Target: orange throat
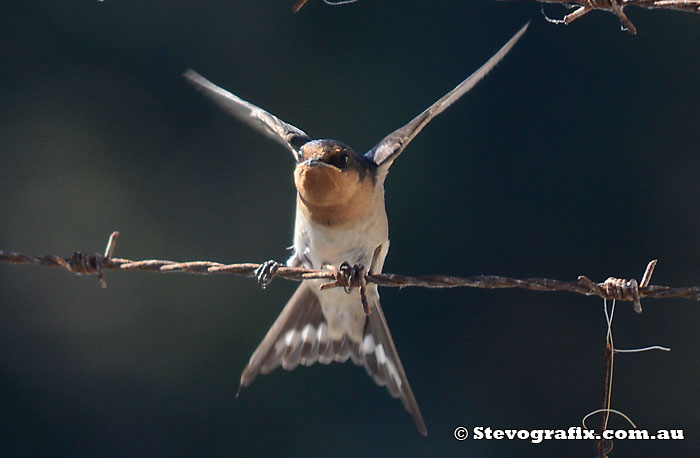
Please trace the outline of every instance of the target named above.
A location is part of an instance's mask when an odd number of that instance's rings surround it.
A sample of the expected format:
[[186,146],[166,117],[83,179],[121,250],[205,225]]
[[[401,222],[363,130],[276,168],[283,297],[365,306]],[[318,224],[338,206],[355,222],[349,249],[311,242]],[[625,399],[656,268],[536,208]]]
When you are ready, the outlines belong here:
[[297,193],[298,208],[307,218],[316,223],[328,227],[338,228],[351,226],[366,214],[372,202],[368,198],[363,199],[359,196],[355,196],[345,203],[333,205],[314,205],[305,200],[300,193]]

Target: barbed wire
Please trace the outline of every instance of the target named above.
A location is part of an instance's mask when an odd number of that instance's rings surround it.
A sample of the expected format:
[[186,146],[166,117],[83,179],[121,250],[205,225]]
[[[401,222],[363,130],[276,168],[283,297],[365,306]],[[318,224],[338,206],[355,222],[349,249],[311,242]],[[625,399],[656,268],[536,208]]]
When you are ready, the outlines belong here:
[[564,16],[562,20],[549,18],[544,12],[545,18],[548,22],[567,25],[590,12],[596,10],[608,11],[616,15],[620,21],[623,28],[632,34],[637,34],[637,29],[625,13],[624,9],[629,6],[633,6],[648,9],[662,9],[683,11],[687,12],[700,13],[700,0],[534,0],[540,3],[560,4],[569,9],[573,9],[572,12]]
[[[569,24],[588,13],[595,10],[607,11],[617,15],[624,29],[633,34],[637,34],[637,29],[624,12],[625,7],[632,6],[648,9],[661,9],[700,13],[700,0],[533,0],[540,3],[559,4],[574,11],[566,15],[561,19],[552,19],[542,12],[548,22],[560,24]],[[353,3],[359,0],[324,0],[324,3],[335,6]],[[306,4],[308,0],[296,0],[291,8],[295,14]],[[503,1],[516,1],[514,0],[499,0]]]
[[[609,299],[634,302],[635,311],[641,313],[641,298],[678,298],[700,300],[700,286],[674,287],[649,284],[657,261],[653,260],[648,264],[641,281],[610,277],[601,283],[597,283],[582,275],[575,282],[535,277],[522,279],[491,275],[481,275],[466,277],[435,275],[410,276],[390,273],[363,273],[358,275],[355,269],[328,269],[319,270],[275,264],[273,271],[268,273],[270,277],[279,277],[295,281],[315,279],[329,280],[323,287],[364,288],[365,283],[373,283],[379,286],[392,287],[457,288],[466,287],[489,289],[514,288],[546,292],[561,291]],[[15,264],[30,264],[63,268],[75,274],[99,276],[102,287],[106,286],[104,272],[108,270],[127,271],[137,270],[161,273],[230,274],[248,277],[259,277],[259,271],[270,263],[241,263],[227,264],[210,261],[196,261],[178,262],[170,260],[134,260],[113,257],[118,231],[110,235],[104,254],[87,254],[75,251],[69,258],[54,255],[32,256],[14,252],[0,251],[0,263]]]

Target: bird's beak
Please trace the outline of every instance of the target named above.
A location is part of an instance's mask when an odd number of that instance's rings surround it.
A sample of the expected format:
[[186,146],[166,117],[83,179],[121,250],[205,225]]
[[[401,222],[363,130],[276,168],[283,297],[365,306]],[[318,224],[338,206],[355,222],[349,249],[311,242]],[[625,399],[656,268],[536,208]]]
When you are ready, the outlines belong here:
[[324,167],[333,169],[338,172],[342,172],[339,168],[335,166],[322,161],[316,158],[311,158],[297,164],[297,166],[316,167]]

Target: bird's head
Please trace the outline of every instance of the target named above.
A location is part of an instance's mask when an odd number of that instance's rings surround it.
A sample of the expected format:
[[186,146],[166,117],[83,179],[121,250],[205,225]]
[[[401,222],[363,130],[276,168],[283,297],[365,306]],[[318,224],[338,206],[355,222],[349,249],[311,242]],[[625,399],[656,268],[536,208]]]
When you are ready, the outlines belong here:
[[359,155],[346,145],[334,140],[315,140],[305,143],[300,149],[300,156],[294,172],[294,180],[297,190],[304,201],[313,206],[324,207],[343,205],[351,199],[355,198],[374,187],[374,181],[371,168],[371,162],[363,156]]
[[300,148],[299,157],[294,173],[294,182],[303,206],[313,219],[321,218],[327,225],[336,222],[345,222],[359,215],[363,207],[369,205],[376,183],[374,172],[375,166],[371,161],[355,152],[345,144],[334,140],[314,140],[306,143]]

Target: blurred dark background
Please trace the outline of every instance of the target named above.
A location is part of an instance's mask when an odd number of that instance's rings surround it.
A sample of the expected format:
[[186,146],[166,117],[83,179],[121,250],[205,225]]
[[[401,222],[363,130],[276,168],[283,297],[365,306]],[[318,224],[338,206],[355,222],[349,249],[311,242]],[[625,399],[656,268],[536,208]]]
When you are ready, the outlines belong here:
[[[236,262],[285,260],[293,231],[294,193],[289,152],[221,112],[184,82],[181,73],[189,67],[316,136],[338,138],[362,152],[417,114],[477,68],[529,19],[531,29],[493,73],[418,135],[393,168],[386,189],[392,248],[384,269],[388,272],[544,276],[572,281],[581,273],[599,281],[610,275],[639,278],[648,260],[658,258],[655,284],[700,285],[700,89],[700,15],[627,9],[640,35],[625,34],[612,14],[593,13],[567,27],[545,23],[537,3],[481,1],[408,2],[367,0],[336,8],[313,0],[294,16],[290,0],[3,2],[0,8],[0,249],[40,255],[101,251],[111,230],[121,230],[116,257]],[[353,364],[318,366],[262,376],[235,401],[240,372],[297,284],[278,279],[264,292],[252,280],[233,277],[108,272],[106,291],[92,278],[78,278],[58,269],[0,265],[0,453],[4,456],[451,456],[594,456],[592,442],[454,441],[455,426],[534,429],[572,427],[602,403],[605,324],[601,299],[565,294],[518,291],[383,289],[383,307],[429,431],[427,439],[420,436],[402,406]],[[627,303],[618,304],[613,329],[618,348],[667,345],[672,351],[617,356],[612,406],[627,413],[641,429],[683,428],[687,439],[673,442],[617,441],[612,456],[693,456],[698,448],[700,364],[699,304],[681,300],[647,300],[641,316]],[[561,17],[565,10],[548,5],[548,14]],[[627,427],[614,416],[611,427]]]

